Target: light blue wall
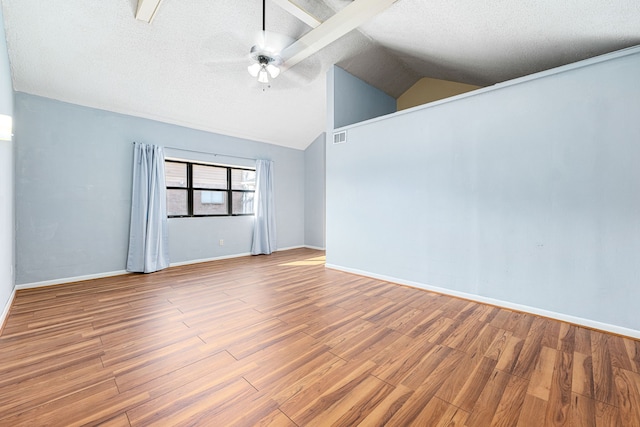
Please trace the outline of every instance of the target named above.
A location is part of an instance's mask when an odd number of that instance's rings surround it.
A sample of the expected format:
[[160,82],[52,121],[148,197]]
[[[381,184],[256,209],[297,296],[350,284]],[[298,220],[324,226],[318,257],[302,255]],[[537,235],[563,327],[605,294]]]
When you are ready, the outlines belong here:
[[[230,137],[56,101],[17,92],[16,97],[16,224],[16,284],[23,284],[125,270],[127,251],[131,190],[133,140],[181,149],[218,153],[237,156],[275,160],[278,249],[304,245],[304,151]],[[183,262],[246,253],[250,252],[252,217],[169,219],[171,262]],[[219,239],[224,239],[224,246],[219,246]],[[220,158],[225,164],[230,159]],[[168,150],[175,154],[181,150]]]
[[[327,71],[327,123],[325,139],[322,145],[326,149],[322,159],[323,165],[317,164],[316,169],[322,168],[323,178],[323,191],[325,195],[322,204],[323,211],[322,226],[322,247],[326,247],[326,153],[327,147],[333,144],[333,131],[338,128],[393,113],[396,111],[397,104],[395,99],[378,89],[350,74],[341,68],[335,65]],[[309,227],[306,235],[317,235],[317,229]],[[317,147],[321,144],[316,140],[313,145]],[[315,224],[320,224],[320,219],[316,217]],[[316,153],[315,158],[320,159]]]
[[627,55],[610,55],[606,61],[589,61],[585,67],[565,67],[564,71],[460,97],[348,128],[348,143],[327,146],[327,263],[338,267],[471,294],[640,331],[640,258],[640,48]]
[[325,248],[325,162],[326,153],[325,146],[325,133],[321,133],[305,151],[305,245],[316,248]]
[[[14,286],[13,270],[14,266],[14,237],[13,233],[14,227],[14,164],[13,141],[0,141],[0,317],[4,311],[11,297]],[[3,14],[0,6],[0,114],[13,116],[13,93],[11,76],[5,36]]]
[[333,81],[334,95],[333,100],[334,122],[335,128],[338,128],[373,118],[396,112],[396,100],[382,91],[368,84],[338,67],[334,65],[333,70]]

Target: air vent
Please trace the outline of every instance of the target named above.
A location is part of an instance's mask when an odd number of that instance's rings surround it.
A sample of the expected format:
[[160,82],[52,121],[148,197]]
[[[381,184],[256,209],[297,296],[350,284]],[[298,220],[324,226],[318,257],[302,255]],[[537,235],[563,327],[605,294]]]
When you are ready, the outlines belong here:
[[346,143],[346,136],[347,132],[345,131],[340,131],[342,132],[337,132],[333,134],[333,144],[337,144]]

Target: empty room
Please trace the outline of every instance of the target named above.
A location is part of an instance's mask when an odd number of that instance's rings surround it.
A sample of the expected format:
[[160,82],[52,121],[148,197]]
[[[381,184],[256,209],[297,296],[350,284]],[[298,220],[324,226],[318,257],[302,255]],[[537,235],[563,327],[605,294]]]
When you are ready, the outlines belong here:
[[640,427],[640,2],[627,0],[488,2],[404,0],[137,0],[44,2],[36,0],[0,0],[0,426],[559,426]]

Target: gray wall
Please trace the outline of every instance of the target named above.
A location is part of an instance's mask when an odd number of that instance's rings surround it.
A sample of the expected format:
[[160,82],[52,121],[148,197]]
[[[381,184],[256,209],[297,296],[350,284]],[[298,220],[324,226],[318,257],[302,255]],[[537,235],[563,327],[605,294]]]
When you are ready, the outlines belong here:
[[373,118],[396,112],[396,100],[378,89],[368,84],[335,65],[333,68],[333,79],[334,95],[333,99],[334,115],[334,127],[338,128]]
[[[14,210],[14,176],[13,172],[14,166],[13,141],[0,141],[0,316],[1,316],[12,294],[14,286],[13,272],[14,262],[14,246],[13,242],[14,218],[13,214]],[[0,9],[0,114],[13,116],[13,92],[4,28],[4,21],[1,6]]]
[[[278,249],[304,245],[304,151],[297,150],[205,132],[61,102],[17,92],[16,97],[16,262],[16,284],[23,284],[119,271],[126,267],[131,190],[133,140],[186,150],[192,150],[275,160]],[[184,262],[246,253],[250,252],[252,217],[169,219],[171,263]],[[217,243],[224,238],[224,247]],[[228,158],[220,158],[225,164]]]
[[325,133],[321,133],[305,151],[305,245],[316,248],[325,248],[325,159],[326,155],[325,144]]
[[327,145],[327,263],[338,267],[481,296],[639,331],[640,271],[640,97],[640,48],[582,63],[583,67],[564,67],[562,72],[548,73],[446,102],[439,102],[351,128],[347,144]]

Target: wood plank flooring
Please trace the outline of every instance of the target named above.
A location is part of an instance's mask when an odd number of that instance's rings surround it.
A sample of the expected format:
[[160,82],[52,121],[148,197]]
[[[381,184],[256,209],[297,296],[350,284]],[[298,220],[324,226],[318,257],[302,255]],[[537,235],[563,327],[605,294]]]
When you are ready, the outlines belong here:
[[173,268],[149,275],[129,275],[29,290],[18,291],[0,339],[0,426],[194,426],[538,426],[640,427],[640,342],[543,318],[418,290],[323,268],[322,252],[298,249],[265,256],[240,258]]

